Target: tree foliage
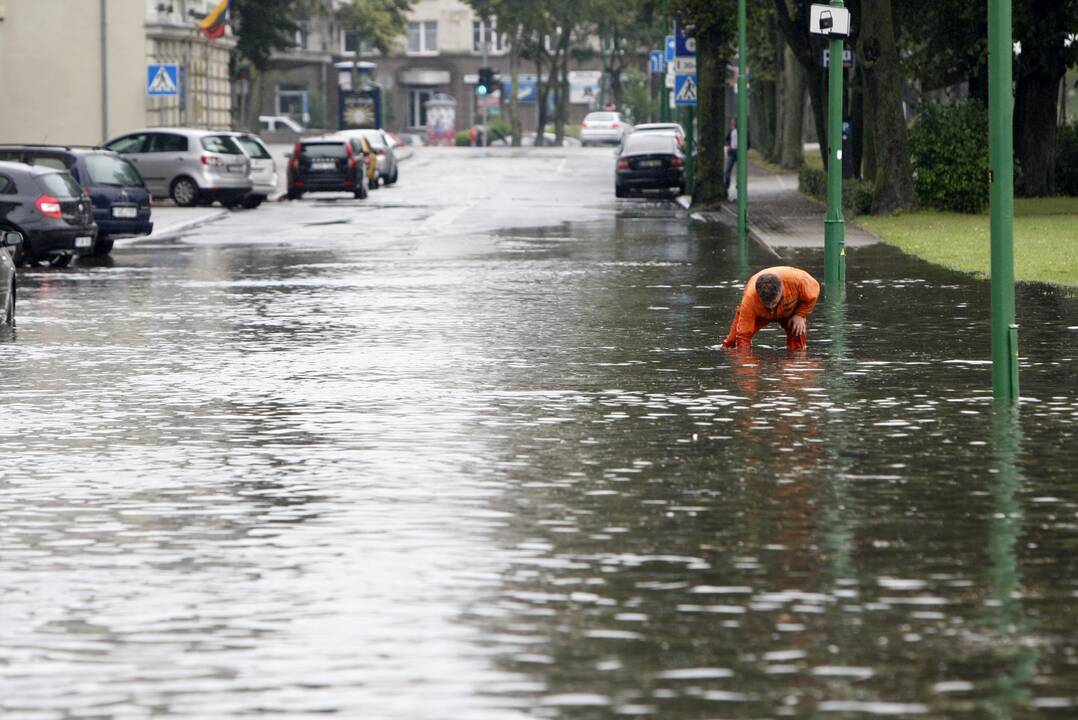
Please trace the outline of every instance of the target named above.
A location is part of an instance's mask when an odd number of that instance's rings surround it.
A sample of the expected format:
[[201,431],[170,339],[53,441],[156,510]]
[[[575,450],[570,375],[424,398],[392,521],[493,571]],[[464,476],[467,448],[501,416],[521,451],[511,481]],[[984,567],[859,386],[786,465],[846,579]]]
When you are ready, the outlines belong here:
[[232,0],[233,31],[237,38],[237,53],[239,57],[260,71],[267,70],[270,56],[274,50],[284,50],[293,46],[295,34],[299,27],[299,20],[309,9],[306,3],[298,3],[293,0]]
[[412,0],[352,0],[337,9],[337,19],[345,30],[355,33],[358,43],[369,44],[383,54],[390,54],[396,41],[407,29],[407,13],[411,8]]

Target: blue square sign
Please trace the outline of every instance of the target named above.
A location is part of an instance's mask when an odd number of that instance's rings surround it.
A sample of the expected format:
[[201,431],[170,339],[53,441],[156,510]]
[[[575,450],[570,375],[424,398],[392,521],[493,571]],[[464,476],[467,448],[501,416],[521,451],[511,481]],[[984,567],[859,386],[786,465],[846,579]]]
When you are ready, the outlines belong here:
[[147,94],[151,96],[174,96],[179,94],[179,69],[177,64],[148,64],[147,69]]
[[674,61],[676,54],[676,42],[674,36],[670,35],[665,37],[665,59],[667,63],[671,63]]

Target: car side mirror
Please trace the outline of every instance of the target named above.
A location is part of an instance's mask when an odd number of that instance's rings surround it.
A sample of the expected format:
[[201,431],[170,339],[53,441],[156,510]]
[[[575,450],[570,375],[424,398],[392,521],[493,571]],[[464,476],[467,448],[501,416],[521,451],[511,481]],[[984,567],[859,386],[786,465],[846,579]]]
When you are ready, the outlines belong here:
[[22,234],[16,231],[0,231],[0,246],[7,247],[17,247],[22,243],[24,239]]

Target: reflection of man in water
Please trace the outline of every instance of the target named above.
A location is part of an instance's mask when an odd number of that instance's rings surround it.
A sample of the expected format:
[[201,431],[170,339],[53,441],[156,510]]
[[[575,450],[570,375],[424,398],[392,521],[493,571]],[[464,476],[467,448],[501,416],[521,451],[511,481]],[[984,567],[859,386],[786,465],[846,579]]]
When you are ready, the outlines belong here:
[[728,335],[723,342],[725,347],[749,348],[753,336],[762,328],[774,321],[778,321],[787,334],[787,350],[805,350],[807,342],[807,317],[812,311],[819,297],[820,284],[808,273],[795,267],[777,266],[762,270],[750,278],[746,284],[741,302],[736,312]]

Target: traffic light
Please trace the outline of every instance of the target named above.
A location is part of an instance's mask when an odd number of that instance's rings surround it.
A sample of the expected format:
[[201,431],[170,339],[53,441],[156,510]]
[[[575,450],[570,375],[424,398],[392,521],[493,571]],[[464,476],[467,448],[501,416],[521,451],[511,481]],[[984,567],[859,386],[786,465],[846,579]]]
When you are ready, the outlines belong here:
[[478,74],[478,80],[476,88],[476,93],[481,97],[491,94],[496,90],[496,75],[495,70],[491,67],[480,67]]

